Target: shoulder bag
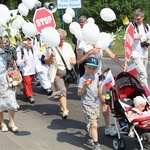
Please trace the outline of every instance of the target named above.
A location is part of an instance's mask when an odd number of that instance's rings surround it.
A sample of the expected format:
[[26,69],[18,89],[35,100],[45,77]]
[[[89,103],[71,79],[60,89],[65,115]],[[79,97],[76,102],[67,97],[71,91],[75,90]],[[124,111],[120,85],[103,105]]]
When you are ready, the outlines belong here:
[[56,48],[56,49],[60,56],[63,62],[66,69],[66,75],[63,77],[65,82],[70,83],[74,83],[77,79],[78,77],[76,72],[74,68],[74,66],[70,71],[68,68],[66,64],[62,55],[57,47]]

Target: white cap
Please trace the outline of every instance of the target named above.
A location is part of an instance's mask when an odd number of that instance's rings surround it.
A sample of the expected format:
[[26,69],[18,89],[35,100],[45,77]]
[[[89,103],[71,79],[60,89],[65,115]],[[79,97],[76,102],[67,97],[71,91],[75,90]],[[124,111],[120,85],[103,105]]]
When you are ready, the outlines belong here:
[[145,100],[142,96],[136,96],[133,100],[134,106],[137,107],[143,103],[145,103],[146,102],[146,98]]

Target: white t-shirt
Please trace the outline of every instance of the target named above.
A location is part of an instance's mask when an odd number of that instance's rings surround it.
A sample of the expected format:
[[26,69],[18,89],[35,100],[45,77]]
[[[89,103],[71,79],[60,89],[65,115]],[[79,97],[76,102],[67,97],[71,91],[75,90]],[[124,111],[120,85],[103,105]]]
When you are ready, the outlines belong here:
[[[94,57],[98,59],[98,67],[96,73],[101,74],[102,73],[101,68],[102,70],[102,60],[103,54],[101,50],[98,54],[92,54],[88,57]],[[93,49],[93,46],[90,44],[84,41],[80,41],[78,46],[78,50],[82,50],[86,53],[92,49]]]

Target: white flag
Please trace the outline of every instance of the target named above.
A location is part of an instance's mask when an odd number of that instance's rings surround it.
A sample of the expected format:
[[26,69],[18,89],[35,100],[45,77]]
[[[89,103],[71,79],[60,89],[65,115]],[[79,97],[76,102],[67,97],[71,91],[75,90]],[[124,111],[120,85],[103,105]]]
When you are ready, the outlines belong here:
[[115,84],[114,78],[112,74],[111,70],[109,70],[107,75],[104,81],[102,81],[102,86],[104,86],[105,85],[107,89],[108,87],[108,89],[114,86]]

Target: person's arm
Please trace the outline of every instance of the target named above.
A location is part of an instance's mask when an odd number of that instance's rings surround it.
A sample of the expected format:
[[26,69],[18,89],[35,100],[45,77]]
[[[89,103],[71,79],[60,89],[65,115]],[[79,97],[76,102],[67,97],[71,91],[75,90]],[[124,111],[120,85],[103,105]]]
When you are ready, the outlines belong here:
[[77,57],[77,64],[80,64],[84,62],[89,56],[89,55],[93,54],[97,54],[100,50],[100,48],[94,48],[88,51],[88,52],[84,54],[84,50],[80,49],[78,50]]
[[108,55],[109,55],[112,60],[125,70],[126,70],[127,66],[127,64],[125,64],[125,65],[121,63],[117,56],[108,48],[106,49],[105,50]]
[[50,55],[46,57],[44,57],[44,60],[45,64],[49,65],[53,63],[53,59],[55,56],[55,54],[53,50]]
[[86,81],[88,82],[84,82],[84,84],[82,88],[78,88],[78,96],[82,96],[86,89],[90,83],[91,82]]

